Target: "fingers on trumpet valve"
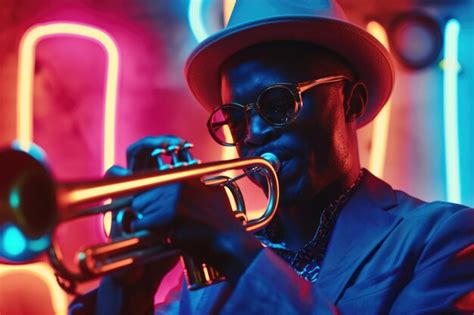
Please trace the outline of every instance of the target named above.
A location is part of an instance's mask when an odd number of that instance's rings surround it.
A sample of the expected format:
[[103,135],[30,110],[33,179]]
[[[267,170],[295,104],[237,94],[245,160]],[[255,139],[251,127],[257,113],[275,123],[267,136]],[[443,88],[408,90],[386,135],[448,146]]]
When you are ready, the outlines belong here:
[[[134,171],[143,171],[147,170],[156,169],[157,167],[155,159],[150,155],[155,149],[160,148],[166,150],[168,146],[177,145],[182,146],[185,142],[185,140],[175,136],[171,135],[161,135],[159,136],[148,136],[141,139],[130,145],[127,149],[127,162],[128,168]],[[171,164],[170,162],[165,164]]]
[[[163,194],[173,194],[170,190],[176,189],[177,186],[172,185],[165,188],[161,187],[148,192],[145,192],[133,198],[129,208],[120,210],[115,217],[124,232],[128,232],[141,229],[145,227],[150,227],[153,222],[166,222],[167,211],[155,211],[156,215],[144,215],[142,213],[151,199],[158,198]],[[165,137],[169,140],[158,143],[154,143],[155,147],[150,154],[155,163],[157,168],[162,171],[170,169],[198,164],[201,162],[194,158],[190,151],[194,146],[192,143],[176,138]],[[150,141],[155,139],[149,138],[144,141]],[[134,152],[140,154],[139,150]],[[159,216],[164,216],[163,218]]]
[[[151,156],[155,159],[159,170],[165,170],[185,166],[198,164],[201,162],[194,158],[191,153],[190,150],[194,147],[192,143],[185,142],[181,145],[172,144],[174,145],[169,145],[165,148],[161,147],[157,148],[151,152]],[[165,158],[166,156],[170,157],[170,163],[165,163]]]

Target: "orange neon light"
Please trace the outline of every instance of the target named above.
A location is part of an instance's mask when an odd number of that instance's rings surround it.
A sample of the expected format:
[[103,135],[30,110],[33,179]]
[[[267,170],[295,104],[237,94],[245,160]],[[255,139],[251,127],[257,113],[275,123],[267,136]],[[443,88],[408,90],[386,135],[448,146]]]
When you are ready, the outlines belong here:
[[[33,101],[33,89],[35,56],[37,44],[42,40],[54,36],[77,36],[96,41],[104,48],[107,56],[106,82],[104,102],[105,104],[103,157],[102,166],[104,171],[114,164],[115,155],[115,123],[118,80],[119,56],[117,47],[113,39],[103,31],[93,27],[81,24],[62,22],[49,23],[36,25],[27,30],[21,39],[19,47],[18,77],[17,86],[17,136],[19,147],[25,151],[29,151],[33,136],[33,119],[32,115]],[[48,287],[52,297],[53,306],[56,314],[67,314],[67,296],[58,285],[50,267],[44,263],[34,263],[21,266],[0,266],[0,275],[11,271],[26,270],[41,278]]]
[[[235,147],[228,147],[224,146],[223,148],[222,146],[222,152],[221,154],[222,160],[228,160],[235,159],[239,157],[237,151]],[[237,210],[237,204],[235,199],[232,193],[228,188],[224,189],[224,190],[229,201],[231,209]],[[232,142],[232,137],[231,132],[228,126],[226,125],[223,130],[225,140],[228,142]],[[238,174],[236,170],[229,170],[224,172],[221,174],[230,177],[234,177]]]
[[119,59],[118,50],[116,45],[111,37],[103,31],[93,27],[81,24],[63,22],[56,22],[36,25],[27,30],[20,41],[18,71],[17,96],[17,135],[20,148],[27,152],[33,137],[32,119],[33,87],[35,56],[36,45],[43,39],[54,36],[62,36],[66,35],[77,36],[96,41],[105,49],[108,59],[106,73],[104,133],[104,149],[103,168],[104,171],[114,164],[115,145],[115,120],[118,79]]
[[232,12],[234,8],[236,1],[237,0],[223,0],[223,13],[224,25],[227,26],[229,20]]
[[[223,147],[222,150],[222,158],[225,160],[238,158],[238,154],[236,148],[234,147]],[[224,137],[227,142],[232,142],[233,140],[231,132],[228,126],[226,124],[223,129]],[[229,171],[233,174],[235,174],[235,171]]]
[[[375,119],[373,123],[372,140],[369,165],[369,170],[378,177],[383,178],[386,156],[389,129],[391,112],[392,102],[391,97],[387,102],[384,107]],[[387,35],[383,27],[379,23],[372,21],[367,26],[367,30],[376,38],[389,50]]]
[[[102,219],[104,234],[105,232],[106,237],[109,237],[111,233],[112,223],[112,211],[107,211],[103,216],[103,221]],[[110,204],[112,203],[112,199],[108,198],[104,203],[104,205]]]
[[3,275],[7,273],[14,272],[27,272],[31,273],[36,277],[42,280],[47,286],[51,295],[53,310],[54,308],[54,313],[58,315],[63,314],[67,314],[68,303],[68,299],[66,294],[62,290],[57,283],[56,279],[50,268],[48,264],[41,262],[24,265],[14,265],[16,266],[4,265],[0,266],[0,282]]

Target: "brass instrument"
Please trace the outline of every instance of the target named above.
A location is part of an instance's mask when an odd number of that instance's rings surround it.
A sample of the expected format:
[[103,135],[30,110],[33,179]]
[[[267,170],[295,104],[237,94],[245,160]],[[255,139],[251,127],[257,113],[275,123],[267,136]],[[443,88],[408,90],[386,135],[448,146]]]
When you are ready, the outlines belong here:
[[[59,183],[55,182],[48,169],[29,155],[21,151],[7,150],[0,153],[1,180],[0,185],[0,224],[11,223],[19,227],[26,236],[35,239],[51,234],[59,223],[79,217],[123,208],[131,198],[120,198],[112,204],[91,208],[89,204],[111,198],[117,198],[145,191],[158,186],[198,178],[206,185],[215,185],[227,187],[231,192],[237,204],[234,214],[240,220],[248,231],[258,230],[266,225],[274,216],[278,205],[279,187],[276,171],[279,166],[278,158],[270,153],[260,157],[236,159],[232,160],[190,165],[174,169],[145,172],[122,177],[107,178],[76,183]],[[165,234],[153,231],[144,230],[129,234],[129,223],[135,218],[131,212],[120,213],[123,236],[105,244],[95,245],[84,249],[78,253],[79,272],[71,271],[65,266],[60,248],[53,239],[47,249],[50,261],[64,285],[86,281],[126,267],[134,266],[165,257],[180,254],[180,249],[176,248]],[[252,220],[247,219],[241,193],[235,181],[244,176],[256,172],[265,176],[267,183],[268,205],[262,216]],[[196,289],[223,279],[217,270],[206,264],[197,265],[190,257],[183,257],[189,289]],[[236,169],[243,169],[245,174],[232,178],[225,176],[209,176]]]

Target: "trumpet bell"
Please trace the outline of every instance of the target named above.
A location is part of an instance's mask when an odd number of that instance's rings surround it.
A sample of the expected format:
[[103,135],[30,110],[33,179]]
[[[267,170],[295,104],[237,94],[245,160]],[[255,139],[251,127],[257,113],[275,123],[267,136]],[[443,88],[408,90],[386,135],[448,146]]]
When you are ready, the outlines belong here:
[[0,222],[9,222],[15,224],[28,238],[37,239],[52,231],[57,221],[56,211],[52,210],[57,208],[56,193],[56,187],[51,175],[45,166],[28,154],[22,151],[12,150],[0,152],[0,172],[1,176],[0,187]]

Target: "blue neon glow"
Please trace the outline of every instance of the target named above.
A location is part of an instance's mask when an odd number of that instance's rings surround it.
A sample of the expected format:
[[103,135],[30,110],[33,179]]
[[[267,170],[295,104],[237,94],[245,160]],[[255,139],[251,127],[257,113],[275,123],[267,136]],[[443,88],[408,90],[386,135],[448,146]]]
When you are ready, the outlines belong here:
[[51,242],[50,243],[50,239],[49,235],[47,235],[35,240],[29,240],[27,244],[28,249],[34,252],[40,253],[41,252],[45,251],[49,246]]
[[209,36],[209,34],[206,30],[204,26],[202,15],[202,9],[204,0],[190,0],[189,2],[188,15],[188,19],[191,30],[197,41],[200,42]]
[[445,155],[446,164],[447,194],[447,200],[451,202],[461,203],[461,190],[460,169],[459,146],[458,106],[458,74],[460,66],[458,60],[458,47],[460,28],[460,23],[454,19],[450,19],[445,26],[444,51],[444,119]]
[[25,151],[21,146],[19,141],[18,140],[14,140],[11,145],[13,149],[18,150],[24,151],[31,155],[34,158],[39,161],[46,164],[46,160],[47,160],[45,151],[38,145],[32,142],[28,145],[28,149]]
[[9,226],[4,230],[3,239],[3,248],[7,255],[8,256],[19,256],[25,251],[26,247],[26,240],[20,230],[15,226]]

